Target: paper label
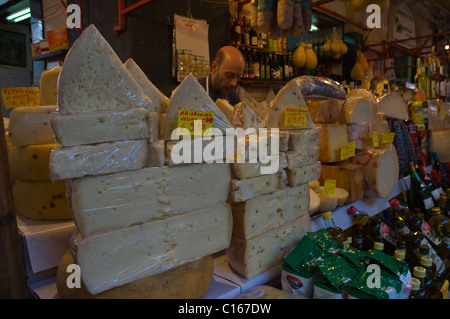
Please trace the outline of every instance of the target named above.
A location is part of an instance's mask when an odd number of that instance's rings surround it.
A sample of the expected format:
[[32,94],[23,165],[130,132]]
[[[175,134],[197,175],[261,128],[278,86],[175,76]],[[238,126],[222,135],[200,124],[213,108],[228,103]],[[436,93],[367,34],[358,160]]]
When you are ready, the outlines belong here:
[[295,107],[288,107],[286,110],[285,114],[284,125],[287,126],[302,127],[306,127],[307,125],[307,120],[308,110],[307,108]]
[[422,92],[417,92],[415,95],[415,101],[418,102],[422,102],[427,101],[426,93]]
[[386,133],[382,135],[382,143],[385,144],[389,144],[393,143],[395,135],[395,133]]
[[346,159],[355,156],[355,149],[356,145],[354,140],[353,142],[346,144],[341,147],[341,160],[345,160]]
[[324,195],[333,195],[335,192],[336,184],[336,180],[327,179],[324,183]]
[[203,135],[206,129],[212,128],[215,112],[188,111],[190,110],[180,110],[178,116],[178,123],[177,125],[178,135]]
[[378,133],[377,131],[373,131],[373,146],[375,147],[379,147]]
[[6,109],[9,109],[19,107],[26,107],[39,106],[41,105],[40,92],[39,87],[18,87],[14,88],[3,88],[1,92],[4,105]]

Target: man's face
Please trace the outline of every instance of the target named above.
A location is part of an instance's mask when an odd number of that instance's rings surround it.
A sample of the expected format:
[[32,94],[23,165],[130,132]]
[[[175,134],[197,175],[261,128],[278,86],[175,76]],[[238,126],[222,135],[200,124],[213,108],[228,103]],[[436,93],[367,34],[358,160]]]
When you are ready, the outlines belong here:
[[216,61],[212,62],[211,78],[214,89],[224,94],[228,94],[232,89],[236,87],[239,80],[244,71],[245,66],[242,60],[238,60],[232,61],[231,59],[225,58],[219,66]]

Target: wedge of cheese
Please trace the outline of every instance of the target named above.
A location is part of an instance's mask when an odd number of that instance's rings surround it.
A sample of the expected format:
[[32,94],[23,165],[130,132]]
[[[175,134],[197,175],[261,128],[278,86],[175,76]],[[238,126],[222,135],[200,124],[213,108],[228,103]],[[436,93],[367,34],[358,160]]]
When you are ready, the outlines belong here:
[[169,98],[164,95],[148,78],[142,70],[132,58],[129,58],[124,64],[125,68],[129,71],[132,76],[137,83],[142,89],[144,94],[151,99],[152,105],[149,109],[150,113],[151,112],[165,113],[169,102]]
[[320,199],[320,203],[318,208],[318,212],[324,212],[329,211],[335,209],[338,205],[338,197],[337,197],[333,195],[327,195],[320,193],[315,192],[319,198]]
[[26,181],[16,180],[13,187],[13,194],[15,205],[16,213],[24,217],[36,220],[59,220],[72,219],[67,201],[66,192],[66,182],[48,182]]
[[379,112],[384,113],[384,117],[393,119],[404,120],[409,118],[408,110],[408,106],[406,102],[401,95],[397,92],[391,92],[393,93],[388,93],[379,97],[378,100],[378,106]]
[[59,75],[61,70],[61,66],[57,66],[49,70],[43,71],[40,78],[40,93],[42,105],[57,105],[57,84]]
[[13,109],[10,115],[9,128],[8,128],[11,141],[15,146],[19,146],[41,144],[49,144],[56,143],[56,140],[54,136],[50,120],[50,117],[57,114],[56,106],[37,106],[35,107],[20,107]]
[[232,179],[231,183],[229,200],[233,203],[238,202],[242,202],[262,195],[271,193],[277,190],[282,187],[283,182],[282,182],[284,175],[281,173],[275,173],[277,174],[263,175],[247,179],[242,180]]
[[[336,187],[335,190],[331,196],[333,196],[337,198],[337,207],[343,206],[347,201],[349,193],[348,192],[348,191],[342,188]],[[318,194],[323,194],[324,192],[324,186],[318,186],[314,191]]]
[[344,105],[341,112],[340,122],[344,124],[358,123],[367,122],[374,122],[374,114],[371,103],[364,97],[358,96],[348,96]]
[[53,143],[55,144],[30,145],[18,147],[14,145],[9,155],[10,171],[12,180],[33,181],[50,181],[49,162],[51,151],[60,144]]
[[207,112],[214,112],[214,117],[212,127],[220,129],[225,136],[226,128],[232,128],[232,125],[227,118],[211,99],[204,89],[198,82],[192,74],[189,74],[183,81],[173,92],[170,98],[169,104],[166,112],[164,128],[164,140],[172,140],[172,132],[177,128],[179,111],[181,110]]
[[347,126],[344,124],[316,124],[316,126],[320,128],[320,132],[319,145],[320,149],[319,162],[326,163],[337,162],[341,161],[341,149],[343,145],[349,143],[348,138]]
[[321,172],[321,163],[317,161],[317,163],[310,165],[302,167],[292,169],[288,168],[286,170],[288,182],[288,185],[292,187],[302,184],[308,183],[313,180],[317,180],[320,176]]
[[58,266],[56,278],[56,285],[59,299],[196,299],[203,298],[210,289],[213,277],[214,267],[214,260],[211,254],[200,259],[168,270],[155,275],[149,276],[118,287],[113,288],[94,295],[89,292],[81,280],[81,288],[68,288],[67,281],[72,273],[68,267],[75,263],[69,249],[63,256]]
[[83,177],[89,175],[100,175],[139,169],[146,165],[148,153],[148,142],[145,140],[126,140],[121,141],[91,145],[86,145],[67,147],[58,146],[54,148],[50,156],[49,164],[50,176],[51,180],[60,180]]
[[236,236],[232,236],[231,242],[229,247],[227,253],[231,267],[241,276],[248,279],[256,276],[282,264],[282,259],[301,239],[305,234],[311,230],[311,220],[309,214],[296,219],[286,224],[270,230],[249,240],[242,239]]
[[90,293],[95,294],[150,276],[154,275],[199,259],[229,247],[232,230],[232,218],[231,209],[228,203],[213,207],[195,211],[163,220],[144,223],[126,228],[80,239],[77,249],[77,258],[76,263],[81,267],[81,275],[83,282]]
[[[297,130],[301,127],[291,126],[286,126],[285,123],[286,108],[303,108],[307,110],[307,106],[304,99],[298,83],[295,79],[287,83],[278,93],[275,98],[270,104],[268,112],[265,119],[265,126],[268,128],[278,128],[281,130]],[[302,128],[313,128],[314,124],[308,111],[306,117],[306,126]]]
[[233,235],[247,240],[262,234],[271,229],[283,225],[300,217],[308,214],[309,208],[309,188],[308,183],[294,187],[287,187],[270,194],[259,196],[240,203],[235,203],[231,205],[233,214]]
[[346,203],[352,203],[358,201],[364,197],[364,183],[363,168],[361,165],[349,163],[339,163],[332,165],[322,165],[321,172],[320,183],[324,186],[325,180],[336,180],[336,187],[345,189],[349,194]]
[[443,130],[432,131],[431,134],[431,147],[432,151],[437,153],[439,160],[441,163],[450,162],[450,149],[449,145],[450,137],[450,129],[445,129]]
[[[236,162],[230,163],[231,167],[232,173],[233,178],[242,179],[246,179],[263,175],[261,168],[266,167],[273,165],[275,165],[271,163],[273,162],[263,163],[260,160],[256,163],[238,163]],[[279,168],[277,172],[280,172],[287,167],[286,153],[280,151],[280,155],[278,160]]]
[[300,149],[296,151],[290,151],[286,152],[287,165],[287,169],[293,169],[300,168],[315,164],[319,160],[320,150],[318,146],[314,146],[316,147],[312,147],[304,149]]
[[229,193],[231,177],[229,164],[198,164],[168,167],[153,167],[109,175],[85,177],[80,179],[76,179],[69,183],[68,192],[69,203],[80,233],[86,236],[94,234],[127,227],[131,225],[171,217],[226,202]]
[[161,167],[165,165],[165,141],[163,140],[158,140],[158,141],[151,143],[148,144],[148,153],[146,166],[149,167]]
[[233,122],[233,118],[234,108],[227,100],[223,99],[217,99],[215,103],[216,105],[222,112],[227,118],[231,124]]
[[338,122],[340,118],[341,110],[345,100],[331,99],[327,99],[325,100],[307,100],[306,102],[308,109],[310,115],[314,123],[325,124],[333,124]]
[[52,127],[57,141],[64,146],[71,146],[109,142],[136,139],[144,139],[149,137],[149,112],[143,108],[135,108],[123,111],[104,111],[63,115],[60,114],[52,116],[51,121]]
[[264,127],[264,121],[261,120],[253,110],[253,109],[246,105],[243,101],[234,106],[233,111],[232,121],[231,122],[234,127],[239,127],[244,129],[253,128],[257,130],[262,127]]
[[319,144],[320,132],[320,128],[316,127],[315,128],[300,130],[293,130],[289,131],[289,138],[288,149],[292,151],[313,147],[317,147]]
[[61,114],[69,114],[87,112],[113,110],[124,110],[136,107],[152,108],[152,101],[145,95],[140,87],[109,44],[103,37],[94,25],[89,25],[83,32],[73,45],[67,54],[58,80],[58,109]]

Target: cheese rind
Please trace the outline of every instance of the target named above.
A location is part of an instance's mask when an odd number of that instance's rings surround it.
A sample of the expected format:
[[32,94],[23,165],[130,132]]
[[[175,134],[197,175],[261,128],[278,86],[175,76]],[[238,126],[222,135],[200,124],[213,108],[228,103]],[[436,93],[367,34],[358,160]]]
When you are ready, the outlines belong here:
[[146,140],[127,140],[121,141],[91,145],[86,145],[67,147],[58,146],[51,152],[49,164],[50,174],[51,180],[59,180],[83,177],[89,175],[100,175],[139,169],[145,166],[148,154],[148,144]]
[[227,253],[231,267],[240,275],[248,279],[256,276],[273,268],[282,264],[282,259],[301,239],[305,234],[311,230],[311,220],[308,214],[284,225],[270,230],[249,240],[244,240],[236,236],[232,236],[231,242],[229,247]]
[[209,290],[212,282],[214,269],[214,260],[211,254],[200,259],[160,273],[137,280],[128,284],[105,291],[94,295],[89,292],[81,280],[81,288],[69,288],[67,284],[71,271],[67,272],[68,266],[75,263],[69,249],[63,256],[58,266],[56,278],[56,285],[59,299],[196,299],[203,298]]
[[149,114],[147,110],[143,108],[135,108],[124,111],[108,111],[94,112],[64,115],[55,115],[50,119],[54,133],[58,142],[64,146],[71,146],[109,142],[136,139],[143,139],[149,137]]
[[320,127],[320,134],[319,145],[320,149],[319,162],[326,163],[337,162],[341,161],[341,150],[342,146],[348,143],[348,139],[347,126],[344,124],[316,124],[316,127]]
[[16,213],[24,217],[36,220],[59,220],[72,219],[72,217],[67,203],[66,190],[66,183],[62,182],[55,182],[57,183],[48,182],[26,181],[16,180],[14,184],[13,191]]
[[384,113],[384,117],[402,120],[408,119],[409,117],[408,110],[408,106],[406,102],[401,95],[397,92],[392,92],[387,94],[383,95],[378,98],[378,106],[379,112]]
[[58,85],[58,109],[61,114],[68,114],[97,111],[116,110],[124,110],[137,107],[151,108],[152,102],[149,97],[145,96],[142,90],[109,44],[103,37],[94,25],[89,25],[82,33],[72,46],[67,54],[59,76]]
[[77,249],[77,263],[80,267],[82,280],[91,294],[95,294],[180,266],[227,248],[230,243],[232,228],[232,219],[231,208],[227,203],[218,206],[192,212],[163,220],[145,223],[118,230],[83,238],[79,242]]
[[10,115],[9,130],[9,134],[11,141],[15,146],[19,146],[41,144],[48,144],[57,143],[53,133],[50,120],[51,116],[57,114],[56,106],[38,106],[36,107],[18,107],[13,110]]
[[265,232],[276,227],[283,225],[302,216],[307,215],[309,210],[309,188],[308,184],[292,187],[287,187],[270,194],[259,196],[240,203],[235,203],[231,205],[233,214],[233,234],[238,237],[248,240]]
[[61,70],[61,66],[57,66],[49,70],[43,71],[40,78],[40,93],[42,105],[57,105],[57,84],[59,75]]
[[52,150],[60,144],[53,143],[55,144],[30,145],[18,147],[17,146],[13,146],[9,156],[10,170],[12,180],[33,181],[50,181],[49,160]]
[[320,132],[320,128],[310,128],[312,129],[298,130],[293,130],[289,131],[289,145],[288,149],[292,151],[299,150],[311,147],[317,147],[319,144]]
[[344,124],[360,123],[365,122],[373,122],[374,118],[374,114],[371,103],[369,102],[367,98],[360,96],[348,96],[344,105],[341,112],[341,118],[340,122]]
[[364,197],[364,183],[363,168],[361,165],[349,163],[339,163],[332,165],[322,165],[321,172],[320,182],[323,186],[326,179],[336,180],[336,187],[342,188],[348,191],[349,195],[346,203],[352,203],[358,201]]
[[68,186],[68,197],[70,201],[70,207],[80,233],[87,236],[130,226],[130,225],[162,219],[182,214],[207,207],[215,206],[226,201],[229,193],[231,174],[229,164],[198,164],[168,167],[151,167],[138,170],[108,175],[87,177],[73,180]]
[[158,141],[151,143],[148,144],[148,154],[146,166],[149,167],[161,167],[165,165],[165,141],[163,140],[158,140]]
[[290,169],[286,169],[287,177],[289,186],[293,187],[302,184],[308,183],[313,180],[320,178],[321,170],[321,163],[317,161],[317,163],[303,167]]
[[262,195],[267,194],[274,192],[280,188],[280,177],[282,177],[281,173],[275,173],[277,174],[263,175],[247,179],[242,180],[232,179],[231,181],[230,194],[229,198],[231,202],[240,202],[248,200]]

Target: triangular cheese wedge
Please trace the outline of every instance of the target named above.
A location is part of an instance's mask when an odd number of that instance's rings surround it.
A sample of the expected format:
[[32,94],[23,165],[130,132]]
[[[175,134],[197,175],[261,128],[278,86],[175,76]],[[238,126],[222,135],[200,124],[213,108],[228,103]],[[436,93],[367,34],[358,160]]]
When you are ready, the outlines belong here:
[[256,132],[260,128],[264,128],[264,123],[257,115],[252,109],[243,102],[241,102],[234,106],[233,120],[232,123],[235,127],[240,127],[244,129],[244,130],[250,128],[255,128]]
[[217,106],[228,119],[231,123],[233,119],[233,117],[234,108],[227,100],[223,99],[217,99],[215,103]]
[[278,93],[275,97],[275,99],[271,102],[269,110],[266,116],[265,123],[267,128],[278,128],[281,130],[297,130],[303,128],[313,128],[314,124],[308,110],[307,113],[307,122],[305,127],[291,126],[285,126],[285,116],[287,108],[305,108],[307,111],[307,106],[304,99],[299,86],[298,82],[294,79],[285,85]]
[[64,62],[58,81],[58,109],[61,114],[69,114],[85,112],[113,110],[123,110],[136,107],[152,108],[152,101],[144,95],[142,90],[125,67],[115,52],[94,25],[90,25],[80,36],[69,51]]
[[178,115],[180,110],[207,112],[214,112],[215,116],[213,122],[212,127],[220,129],[225,134],[227,128],[232,128],[230,121],[228,119],[208,95],[205,90],[191,73],[183,81],[173,92],[168,105],[164,127],[164,140],[171,140],[172,131],[176,129],[178,124]]
[[124,63],[124,65],[131,74],[135,80],[142,89],[144,94],[152,100],[153,104],[153,108],[150,112],[156,112],[165,113],[169,102],[169,98],[164,95],[148,78],[142,70],[131,57]]

